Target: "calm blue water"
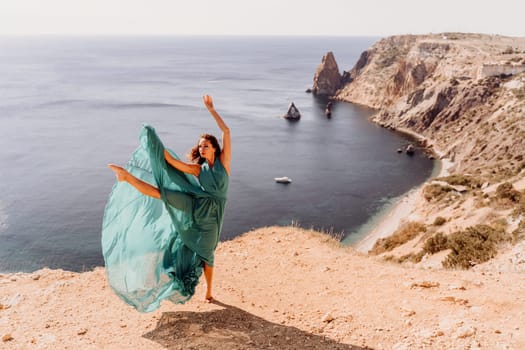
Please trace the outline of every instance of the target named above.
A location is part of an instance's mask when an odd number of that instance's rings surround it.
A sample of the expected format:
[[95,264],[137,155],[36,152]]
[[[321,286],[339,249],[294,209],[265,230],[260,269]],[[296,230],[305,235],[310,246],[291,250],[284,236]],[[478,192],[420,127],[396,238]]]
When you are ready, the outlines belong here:
[[[212,94],[217,109],[231,128],[233,144],[232,174],[222,239],[229,239],[256,227],[297,223],[302,226],[352,235],[390,200],[404,193],[430,176],[434,163],[418,154],[413,157],[397,154],[396,149],[408,142],[406,138],[370,123],[367,118],[374,111],[348,103],[335,103],[331,120],[323,115],[325,103],[304,92],[311,84],[316,69],[326,51],[333,51],[341,71],[351,69],[359,55],[378,38],[174,37],[109,38],[0,38],[0,271],[31,271],[45,266],[79,271],[103,264],[100,246],[100,229],[105,203],[115,178],[105,165],[111,162],[125,164],[137,144],[141,123],[146,122],[155,126],[166,145],[183,155],[193,146],[202,132],[218,133],[218,129],[202,103],[201,95]],[[292,100],[302,113],[302,119],[294,124],[280,118]],[[272,179],[278,176],[290,176],[294,182],[289,185],[276,184]]]

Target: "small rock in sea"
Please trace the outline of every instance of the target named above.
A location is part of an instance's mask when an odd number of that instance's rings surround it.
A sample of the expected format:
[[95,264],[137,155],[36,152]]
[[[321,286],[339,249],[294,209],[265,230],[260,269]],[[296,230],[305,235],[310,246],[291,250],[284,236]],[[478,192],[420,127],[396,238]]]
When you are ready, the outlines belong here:
[[287,111],[285,115],[283,115],[284,118],[290,120],[299,120],[301,117],[301,115],[299,111],[293,102],[291,102]]
[[9,334],[4,334],[6,335],[2,336],[2,341],[5,342],[10,341],[14,339],[12,335],[8,333]]

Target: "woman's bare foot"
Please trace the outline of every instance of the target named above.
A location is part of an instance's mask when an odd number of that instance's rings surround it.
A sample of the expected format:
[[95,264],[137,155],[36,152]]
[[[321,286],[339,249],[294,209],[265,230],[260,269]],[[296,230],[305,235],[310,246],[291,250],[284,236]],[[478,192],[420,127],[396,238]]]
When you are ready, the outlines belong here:
[[215,300],[211,295],[210,296],[206,296],[205,301],[207,303],[213,303]]
[[121,167],[114,164],[108,164],[108,166],[115,174],[118,181],[126,181],[128,173],[125,169]]

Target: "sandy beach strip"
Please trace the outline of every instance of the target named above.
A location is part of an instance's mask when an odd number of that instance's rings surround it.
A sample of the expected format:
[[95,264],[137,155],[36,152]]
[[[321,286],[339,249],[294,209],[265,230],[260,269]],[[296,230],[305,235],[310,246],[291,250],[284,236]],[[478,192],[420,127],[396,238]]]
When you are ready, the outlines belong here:
[[436,148],[433,142],[429,139],[408,129],[400,128],[395,130],[416,138],[419,142],[423,142],[428,146],[432,147],[433,152],[437,155],[439,162],[436,169],[428,180],[419,186],[412,189],[400,198],[393,204],[389,210],[379,218],[377,223],[373,225],[369,232],[364,234],[363,238],[352,244],[353,248],[360,252],[367,253],[374,245],[378,239],[392,235],[402,222],[410,220],[416,220],[420,217],[417,214],[418,204],[423,200],[422,195],[422,191],[425,185],[433,178],[447,176],[451,167],[455,164],[447,158],[443,158],[444,152]]

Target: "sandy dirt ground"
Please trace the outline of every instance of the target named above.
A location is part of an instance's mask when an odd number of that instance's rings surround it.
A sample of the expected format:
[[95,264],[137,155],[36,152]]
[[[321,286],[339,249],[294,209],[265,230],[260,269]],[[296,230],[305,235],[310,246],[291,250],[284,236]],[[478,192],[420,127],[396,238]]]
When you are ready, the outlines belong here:
[[366,256],[321,234],[292,227],[267,227],[250,232],[231,241],[221,243],[217,249],[214,293],[217,300],[214,304],[204,303],[204,280],[199,286],[194,298],[182,306],[165,302],[159,310],[145,314],[138,313],[115,296],[108,285],[103,268],[81,273],[45,269],[29,274],[0,274],[0,349],[370,349],[525,349],[525,279],[523,274],[498,271],[490,266],[473,271],[453,270],[433,270],[399,266]]

